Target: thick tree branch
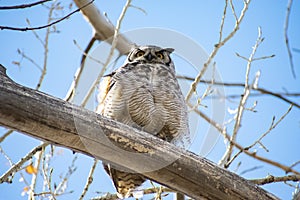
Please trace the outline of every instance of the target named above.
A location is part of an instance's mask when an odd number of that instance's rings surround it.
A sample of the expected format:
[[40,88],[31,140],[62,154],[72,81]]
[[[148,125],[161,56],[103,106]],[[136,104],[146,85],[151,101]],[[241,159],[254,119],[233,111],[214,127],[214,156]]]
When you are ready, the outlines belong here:
[[[103,117],[93,112],[35,90],[24,87],[15,83],[6,76],[4,67],[0,66],[0,125],[13,129],[39,139],[44,140],[105,161],[130,170],[141,173],[150,179],[183,193],[195,199],[277,199],[276,197],[255,185],[233,173],[226,170],[203,158],[191,153],[178,148],[171,144],[146,133],[109,119]],[[130,152],[120,149],[120,148],[130,150]],[[135,153],[130,157],[130,153]]]
[[[115,28],[100,12],[94,4],[92,4],[82,9],[81,10],[82,14],[84,15],[86,20],[90,23],[94,30],[96,34],[97,39],[102,41],[106,41],[112,44],[115,30]],[[132,43],[126,38],[122,35],[118,35],[118,40],[116,45],[116,49],[122,54],[127,54],[130,50],[132,46]],[[80,8],[88,2],[90,1],[88,0],[73,0],[77,6],[79,8]]]

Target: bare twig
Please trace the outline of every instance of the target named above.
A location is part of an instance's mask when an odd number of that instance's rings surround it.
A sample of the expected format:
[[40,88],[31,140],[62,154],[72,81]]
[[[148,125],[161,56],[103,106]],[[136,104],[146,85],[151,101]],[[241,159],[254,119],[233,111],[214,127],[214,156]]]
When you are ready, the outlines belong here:
[[[300,108],[300,104],[299,104],[288,99],[282,96],[281,94],[275,93],[272,92],[262,88],[258,89],[257,90],[264,94],[268,94],[276,97],[284,101],[297,107]],[[290,94],[286,94],[287,96]],[[296,95],[298,96],[297,93]]]
[[12,132],[13,134],[13,130],[8,130],[7,132],[3,134],[0,138],[0,143],[2,143]]
[[[298,104],[284,97],[284,96],[299,97],[300,97],[300,93],[295,93],[277,92],[271,92],[269,91],[270,93],[264,93],[261,92],[257,93],[253,93],[253,92],[248,96],[251,97],[256,97],[265,95],[269,95],[273,96],[282,100],[290,105],[294,105],[295,107],[299,108],[300,104]],[[212,99],[221,98],[231,99],[240,98],[241,95],[239,94],[231,94],[233,95],[219,96],[215,96],[217,95],[211,96],[208,97],[210,98],[214,98]],[[279,97],[275,96],[274,94],[281,96]],[[261,90],[260,89],[259,87],[257,91]],[[253,88],[253,90],[257,90],[255,89]],[[271,93],[272,93],[273,94],[269,94]]]
[[275,54],[271,54],[273,55],[264,56],[252,59],[254,60],[252,61],[264,60],[262,59],[267,59],[275,57]]
[[[299,182],[295,183],[297,184],[295,185],[287,181],[285,181],[284,184],[294,189],[297,189],[299,186]],[[297,198],[297,200],[298,200],[298,199]]]
[[242,175],[255,170],[262,168],[264,166],[254,166],[254,167],[247,169],[241,172],[240,175]]
[[82,200],[85,196],[89,188],[89,187],[93,181],[93,178],[94,172],[96,168],[98,161],[97,159],[94,159],[94,162],[90,170],[87,180],[86,184],[83,190],[81,195],[80,196],[79,200]]
[[[285,171],[286,173],[291,172],[295,174],[300,175],[300,172],[297,171],[288,166],[286,166],[275,161],[257,155],[257,152],[252,152],[248,150],[247,150],[242,146],[236,142],[234,141],[230,141],[231,139],[230,135],[229,135],[224,127],[218,123],[211,119],[205,114],[201,111],[197,109],[193,109],[194,112],[200,116],[206,121],[219,131],[220,133],[224,138],[225,139],[233,144],[237,149],[242,150],[245,154],[258,160],[266,163],[279,168]],[[188,105],[188,106],[192,108],[193,108],[193,104],[192,106],[189,102]]]
[[[28,200],[32,200],[36,199],[34,197],[36,185],[37,181],[38,173],[33,173],[32,175],[31,182],[29,187],[30,189],[29,188]],[[42,146],[41,150],[35,153],[39,154],[36,156],[38,157],[35,163],[34,162],[34,167],[37,171],[37,172],[39,171],[39,167],[41,162],[42,156],[44,153],[45,149],[48,144],[44,144],[46,145]],[[42,145],[45,143],[40,144]]]
[[291,11],[291,7],[292,7],[293,0],[289,0],[288,2],[286,15],[284,27],[284,34],[285,42],[287,50],[288,55],[289,57],[290,67],[294,78],[296,78],[296,74],[294,69],[294,65],[292,56],[291,49],[289,42],[288,34],[289,20],[290,15]]
[[[231,164],[239,155],[243,153],[243,150],[241,150],[238,152],[233,156],[232,157],[230,160],[225,163],[222,163],[222,159],[219,163],[219,164],[225,166],[223,167],[228,168]],[[246,149],[245,147],[244,149]]]
[[4,10],[17,9],[22,9],[27,8],[41,4],[45,3],[49,1],[52,1],[50,0],[40,0],[42,1],[38,1],[33,3],[18,5],[10,6],[0,6],[0,10]]
[[24,52],[19,49],[17,50],[18,54],[20,54],[22,56],[20,61],[16,63],[20,63],[19,64],[22,62],[23,58],[29,61],[30,62],[42,72],[43,71],[42,67],[38,64],[31,58],[24,53],[26,52]]
[[156,186],[156,191],[155,198],[153,199],[158,200],[162,200],[162,192],[163,194],[162,190],[162,186],[158,186],[157,188]]
[[26,27],[22,28],[6,26],[0,26],[0,30],[9,30],[20,31],[37,30],[46,28],[56,24],[68,18],[74,14],[80,11],[80,10],[94,2],[94,0],[92,0],[85,5],[80,8],[77,9],[65,16],[53,22],[42,26],[32,27]]
[[294,163],[290,166],[292,168],[299,164],[300,164],[300,160]]
[[256,144],[261,142],[261,140],[275,128],[276,128],[279,123],[289,114],[292,109],[293,105],[291,105],[286,112],[286,113],[283,114],[277,122],[275,122],[275,116],[273,117],[271,125],[267,131],[261,135],[262,136],[251,145],[246,148],[249,149],[255,146]]
[[68,182],[70,176],[74,173],[76,169],[75,164],[76,158],[77,160],[77,154],[73,159],[71,164],[68,168],[68,172],[63,176],[60,176],[61,180],[56,186],[56,183],[52,184],[52,178],[53,168],[49,167],[50,160],[52,157],[52,149],[50,149],[50,153],[45,154],[47,153],[45,151],[41,152],[40,153],[40,162],[42,159],[42,165],[41,169],[43,178],[43,187],[42,192],[36,193],[33,189],[28,198],[28,200],[34,200],[35,196],[41,196],[46,197],[44,196],[49,196],[49,199],[57,199],[55,198],[64,194],[72,193],[73,191],[66,192],[67,186],[67,180]]
[[231,1],[233,0],[230,0],[230,4],[233,15],[237,24],[238,20],[238,18],[236,14],[236,13],[233,2]]
[[[109,193],[105,195],[104,196],[92,198],[92,200],[117,200],[118,198],[117,194],[111,194]],[[143,193],[147,195],[148,194],[156,194],[158,192],[157,187],[152,187],[154,188],[148,188],[143,190]],[[169,188],[163,187],[161,187],[160,192],[163,193],[175,192],[175,191]]]
[[28,153],[15,164],[0,177],[0,183],[6,182],[11,183],[11,181],[9,177],[13,176],[14,173],[18,171],[25,162],[26,162],[39,151],[47,145],[48,145],[48,143],[44,143],[36,147]]
[[95,36],[93,36],[91,40],[89,42],[86,48],[83,50],[76,41],[77,40],[73,40],[73,42],[76,46],[82,53],[82,55],[80,63],[82,65],[84,65],[85,61],[87,57],[101,65],[103,65],[105,64],[101,61],[93,57],[88,55],[88,54],[91,49],[93,45],[97,40]]
[[[41,73],[41,75],[39,79],[38,83],[36,87],[37,90],[39,90],[43,81],[47,71],[48,53],[48,48],[50,32],[50,26],[47,27],[47,28],[43,45],[44,49],[44,54],[43,67]],[[50,23],[52,18],[53,12],[55,8],[55,3],[53,3],[50,8],[49,10],[48,19],[48,24]]]
[[[254,58],[253,57],[252,62],[255,61],[266,59],[272,58],[275,57],[275,54],[271,54],[273,55],[264,56],[256,58]],[[237,56],[247,61],[248,61],[248,58],[247,58],[243,56],[238,53],[236,53]]]
[[[52,197],[55,196],[53,191],[52,188],[51,184],[52,178],[52,172],[53,171],[49,170],[49,165],[51,157],[51,156],[46,155],[46,153],[44,150],[42,155],[41,153],[39,159],[40,161],[42,158],[42,164],[41,168],[43,177],[43,191],[44,193],[47,188],[49,193]],[[37,192],[34,192],[34,196],[36,193]]]
[[[45,46],[45,43],[44,42],[37,33],[36,30],[32,30],[32,32],[38,41],[44,46]],[[31,23],[29,19],[26,19],[27,24],[30,26],[31,26]]]
[[[261,137],[256,140],[253,144],[248,146],[244,148],[244,150],[248,150],[252,148],[257,144],[260,144],[266,151],[266,147],[261,143],[261,140],[275,128],[290,112],[291,111],[293,106],[291,105],[286,112],[286,113],[283,114],[277,122],[275,122],[275,117],[273,117],[271,125],[267,131],[261,135]],[[236,154],[235,155],[232,159],[225,164],[225,167],[228,167],[233,161],[236,158],[244,151],[242,150],[241,150]],[[290,168],[292,168],[291,166]]]
[[[252,96],[260,95],[261,94],[270,95],[278,98],[284,101],[289,104],[291,104],[298,108],[300,108],[300,104],[297,103],[290,100],[283,96],[300,96],[300,93],[287,93],[273,92],[269,90],[259,87],[253,87],[250,89],[260,92],[260,94],[249,94]],[[217,85],[231,87],[245,87],[245,84],[243,83],[238,83],[220,82],[214,81],[213,85]],[[194,81],[194,78],[186,76],[175,76],[179,79],[183,79],[191,81]],[[201,83],[208,84],[212,84],[211,80],[200,80],[199,82]],[[230,98],[239,98],[242,96],[240,95],[228,95],[225,97]]]
[[218,43],[220,43],[222,40],[223,34],[223,30],[225,22],[226,15],[227,11],[228,4],[228,0],[225,0],[225,5],[223,10],[223,14],[222,16],[220,28],[219,35],[219,39]]
[[46,199],[56,200],[56,197],[64,195],[73,193],[75,191],[70,190],[72,191],[65,192],[62,194],[54,194],[49,191],[42,192],[38,193],[35,193],[34,196],[40,196],[44,197],[43,199],[47,198]]
[[[238,30],[248,8],[251,1],[252,0],[245,0],[244,2],[244,6],[238,19],[231,33],[228,34],[222,41],[215,45],[214,49],[213,50],[209,56],[208,60],[204,63],[203,67],[196,77],[192,84],[191,83],[191,87],[186,97],[186,101],[188,102],[192,96],[192,95],[196,90],[197,84],[198,84],[205,73],[208,67],[222,46],[232,38]],[[223,19],[222,22],[223,23],[224,23]],[[221,27],[223,26],[221,23]]]
[[11,159],[2,148],[0,145],[0,154],[1,152],[8,161],[11,167],[12,165],[13,167],[13,161]]
[[140,11],[146,15],[147,15],[146,9],[145,11],[143,8],[133,5],[130,5],[130,7],[134,8]]
[[81,77],[83,71],[86,58],[88,57],[98,63],[102,65],[105,65],[101,61],[94,58],[88,55],[88,54],[92,47],[95,42],[96,40],[97,42],[97,37],[98,36],[94,35],[89,42],[86,48],[83,51],[81,48],[74,39],[73,43],[83,52],[80,64],[80,66],[77,70],[76,75],[75,73],[74,79],[69,89],[65,98],[66,101],[70,101],[73,99],[75,92],[75,88],[76,90],[79,81]]
[[201,103],[203,99],[210,95],[213,91],[213,88],[212,90],[211,85],[214,85],[215,79],[215,68],[216,64],[214,61],[213,66],[213,72],[211,80],[211,84],[209,85],[208,85],[200,98],[198,98],[198,103],[194,106],[202,105]]
[[[245,85],[243,95],[241,95],[241,98],[239,103],[238,110],[236,118],[236,122],[234,126],[233,133],[232,133],[230,141],[236,141],[237,134],[240,128],[241,124],[242,117],[244,112],[245,106],[250,93],[249,79],[249,75],[251,67],[252,61],[259,45],[263,42],[262,33],[260,27],[258,29],[258,36],[256,42],[250,55],[248,59],[246,70],[245,79]],[[227,167],[229,167],[230,163],[232,162],[231,157],[234,145],[230,142],[227,147],[226,151],[220,161],[221,164]]]
[[76,171],[77,167],[76,168],[75,163],[77,159],[77,155],[75,155],[70,166],[68,167],[68,171],[66,173],[62,178],[61,182],[58,184],[53,193],[55,194],[53,195],[60,195],[64,193],[67,188],[66,185],[68,181],[70,176]]
[[264,185],[264,184],[280,182],[293,181],[295,182],[300,181],[300,175],[289,175],[280,177],[276,177],[272,175],[269,175],[265,178],[258,179],[248,180],[254,183],[255,184],[260,185]]
[[293,197],[292,200],[299,200],[300,198],[300,183],[299,181],[293,193]]

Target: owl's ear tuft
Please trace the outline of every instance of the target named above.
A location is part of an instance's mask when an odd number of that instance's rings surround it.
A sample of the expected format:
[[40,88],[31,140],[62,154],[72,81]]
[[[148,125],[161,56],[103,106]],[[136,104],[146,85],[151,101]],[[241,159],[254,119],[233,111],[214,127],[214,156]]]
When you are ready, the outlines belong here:
[[164,50],[171,54],[175,49],[173,48],[165,48]]
[[139,46],[135,43],[131,43],[130,46],[130,50],[124,54],[128,55],[135,49]]

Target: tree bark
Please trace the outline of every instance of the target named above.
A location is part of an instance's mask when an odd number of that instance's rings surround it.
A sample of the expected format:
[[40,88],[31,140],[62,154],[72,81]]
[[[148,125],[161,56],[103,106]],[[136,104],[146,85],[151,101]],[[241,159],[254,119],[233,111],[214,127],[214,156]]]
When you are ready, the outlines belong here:
[[[113,40],[114,30],[115,32],[115,27],[104,17],[93,3],[83,8],[82,7],[90,2],[90,0],[74,0],[74,1],[78,8],[82,8],[81,11],[86,20],[90,23],[96,34],[96,37],[98,40],[105,41],[111,44]],[[117,42],[116,47],[121,54],[126,54],[129,52],[133,45],[126,37],[119,33]]]
[[19,85],[7,77],[4,66],[0,65],[0,125],[23,133],[41,140],[47,141],[102,160],[132,171],[141,173],[148,178],[189,196],[196,199],[277,199],[276,197],[259,187],[231,172],[219,167],[206,159],[198,156],[190,152],[180,149],[169,143],[155,137],[149,134],[101,116],[95,113],[62,100],[32,89]]

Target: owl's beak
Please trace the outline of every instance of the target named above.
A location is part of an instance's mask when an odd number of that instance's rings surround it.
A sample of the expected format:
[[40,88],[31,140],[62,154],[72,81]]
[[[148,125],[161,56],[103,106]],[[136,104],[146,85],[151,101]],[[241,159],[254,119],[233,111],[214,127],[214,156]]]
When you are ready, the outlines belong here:
[[150,53],[149,53],[145,56],[146,60],[151,61],[153,58],[152,54]]

